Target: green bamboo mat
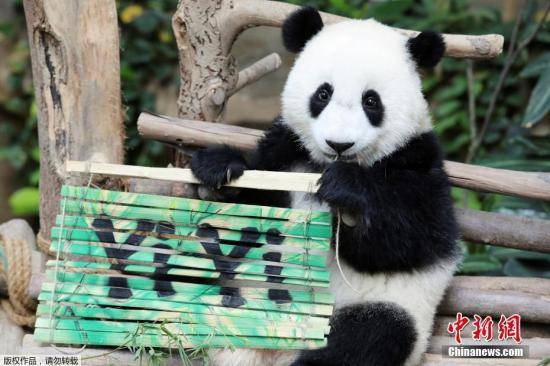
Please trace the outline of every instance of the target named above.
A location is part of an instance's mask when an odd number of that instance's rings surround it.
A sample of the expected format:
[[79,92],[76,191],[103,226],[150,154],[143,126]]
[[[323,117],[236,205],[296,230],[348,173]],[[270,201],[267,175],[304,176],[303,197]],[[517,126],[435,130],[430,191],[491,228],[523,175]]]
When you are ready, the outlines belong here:
[[87,187],[62,186],[60,212],[51,233],[51,250],[59,254],[60,259],[47,262],[47,280],[41,289],[34,337],[37,341],[64,344],[108,346],[143,346],[167,348],[220,348],[307,349],[325,346],[333,307],[333,296],[328,292],[329,278],[327,259],[332,232],[331,213],[239,204],[231,204],[145,194],[110,191]]

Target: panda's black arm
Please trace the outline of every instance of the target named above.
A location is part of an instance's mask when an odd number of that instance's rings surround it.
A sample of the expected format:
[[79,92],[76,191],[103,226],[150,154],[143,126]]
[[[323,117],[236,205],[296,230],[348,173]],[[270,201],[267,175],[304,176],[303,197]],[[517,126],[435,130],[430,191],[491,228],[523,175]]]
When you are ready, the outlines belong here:
[[426,135],[422,140],[412,142],[402,150],[369,168],[361,167],[355,164],[339,162],[331,164],[323,175],[318,196],[340,212],[352,214],[356,222],[350,226],[342,222],[339,241],[341,257],[358,271],[370,272],[389,271],[406,271],[419,268],[433,263],[440,259],[456,256],[457,227],[454,215],[448,179],[443,169],[438,145],[434,138]]
[[259,142],[257,147],[251,156],[249,165],[251,169],[277,171],[287,171],[295,161],[308,159],[308,154],[301,144],[297,135],[287,126],[282,122],[280,118],[277,118],[271,127]]
[[[218,189],[227,182],[227,178],[234,179],[240,177],[246,169],[281,171],[289,170],[293,163],[299,160],[306,160],[308,156],[307,152],[301,145],[298,138],[280,119],[276,119],[271,127],[259,142],[257,147],[249,156],[245,156],[241,151],[228,146],[212,147],[197,151],[193,156],[191,162],[191,168],[195,176],[205,185],[210,188]],[[271,192],[267,194],[263,191],[249,189],[237,190],[232,190],[230,194],[225,194],[222,189],[222,201],[266,205],[284,207],[288,206],[288,194],[284,192]]]

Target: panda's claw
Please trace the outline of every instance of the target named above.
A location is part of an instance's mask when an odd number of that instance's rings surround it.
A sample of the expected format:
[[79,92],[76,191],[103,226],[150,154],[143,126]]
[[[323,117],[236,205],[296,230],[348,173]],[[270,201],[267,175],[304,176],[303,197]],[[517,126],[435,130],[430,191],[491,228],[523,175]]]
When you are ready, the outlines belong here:
[[192,157],[191,162],[191,169],[196,178],[204,185],[211,189],[219,190],[224,185],[232,180],[239,178],[248,167],[244,158],[240,151],[231,148],[226,146],[209,148],[195,152]]
[[364,173],[362,168],[356,164],[339,161],[337,161],[328,165],[318,182],[319,186],[317,196],[323,201],[329,203],[332,208],[343,209],[350,212],[357,213],[361,212],[366,207],[366,195]]

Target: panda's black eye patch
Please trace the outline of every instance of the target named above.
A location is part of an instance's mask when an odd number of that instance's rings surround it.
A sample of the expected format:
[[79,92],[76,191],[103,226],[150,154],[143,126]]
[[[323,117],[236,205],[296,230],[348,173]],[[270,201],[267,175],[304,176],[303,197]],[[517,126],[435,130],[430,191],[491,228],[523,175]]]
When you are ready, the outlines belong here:
[[365,113],[371,124],[376,127],[380,126],[383,120],[384,114],[384,107],[382,103],[381,99],[379,95],[375,90],[369,90],[364,92],[362,96],[362,106]]
[[333,92],[333,88],[330,84],[325,82],[317,88],[317,89],[311,97],[309,106],[312,117],[317,117],[324,109],[329,103],[331,99]]

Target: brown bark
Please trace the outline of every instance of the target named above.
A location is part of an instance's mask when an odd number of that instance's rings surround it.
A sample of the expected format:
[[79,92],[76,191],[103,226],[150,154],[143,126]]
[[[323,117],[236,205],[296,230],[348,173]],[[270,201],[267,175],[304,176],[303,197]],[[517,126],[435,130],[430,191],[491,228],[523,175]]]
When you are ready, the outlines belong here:
[[[262,25],[280,27],[287,16],[296,9],[296,5],[273,1],[243,0],[180,0],[178,8],[173,17],[173,28],[179,51],[181,84],[178,102],[178,117],[187,119],[209,121],[218,121],[221,116],[226,100],[238,87],[239,74],[235,59],[231,53],[232,45],[240,33],[247,28]],[[502,51],[503,37],[499,35],[474,36],[466,35],[443,35],[447,46],[446,55],[453,57],[489,58],[497,55]],[[346,18],[322,12],[323,21],[328,24],[345,20]],[[397,30],[413,37],[419,32],[399,29]]]
[[446,169],[453,184],[457,186],[480,191],[486,191],[535,199],[550,201],[550,173],[536,172],[524,172],[492,168],[446,161]]
[[485,212],[456,208],[455,210],[460,227],[462,237],[467,240],[499,246],[527,250],[550,253],[550,220],[535,219],[511,215]]
[[121,106],[118,28],[115,1],[109,0],[99,0],[91,2],[78,2],[70,0],[25,0],[24,5],[31,53],[34,87],[39,112],[38,117],[39,144],[41,153],[40,170],[40,224],[42,232],[48,234],[59,208],[59,187],[67,178],[64,168],[64,161],[69,158],[73,159],[121,163],[123,159],[123,116]]
[[550,279],[534,278],[494,277],[470,276],[457,276],[453,280],[438,310],[438,314],[443,315],[456,316],[457,311],[469,316],[476,314],[485,316],[489,315],[499,318],[501,314],[509,315],[519,313],[524,321],[529,322],[550,324]]
[[[156,139],[162,141],[190,146],[199,147],[221,144],[227,144],[246,151],[253,149],[257,142],[263,135],[263,131],[255,129],[232,126],[219,123],[210,123],[179,119],[142,113],[138,120],[138,129],[142,137]],[[453,185],[480,191],[487,191],[535,199],[550,200],[550,173],[525,172],[491,168],[446,161],[444,165]]]

